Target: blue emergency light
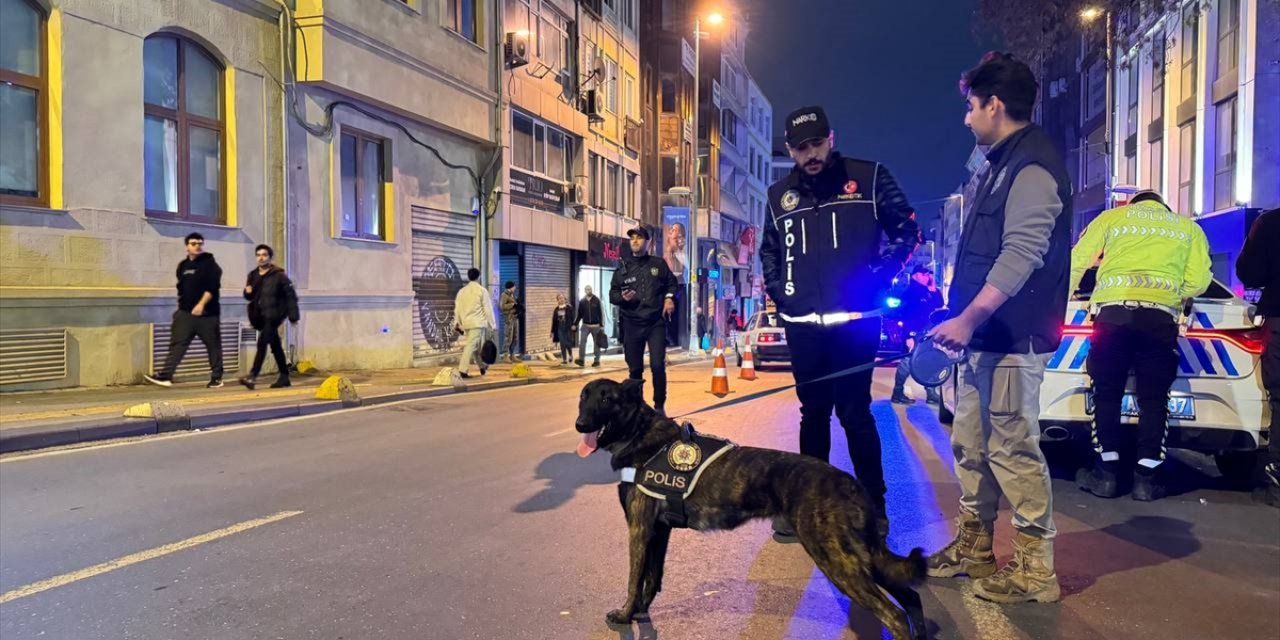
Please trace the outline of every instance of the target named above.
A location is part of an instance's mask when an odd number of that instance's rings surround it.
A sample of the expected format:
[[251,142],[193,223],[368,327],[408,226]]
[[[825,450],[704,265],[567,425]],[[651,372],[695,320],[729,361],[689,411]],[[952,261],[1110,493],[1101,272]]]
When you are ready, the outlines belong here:
[[719,278],[720,276],[720,271],[718,270],[710,270],[707,275],[711,278]]
[[895,297],[888,297],[886,300],[886,306],[891,309],[895,309],[901,306],[902,302],[899,298]]

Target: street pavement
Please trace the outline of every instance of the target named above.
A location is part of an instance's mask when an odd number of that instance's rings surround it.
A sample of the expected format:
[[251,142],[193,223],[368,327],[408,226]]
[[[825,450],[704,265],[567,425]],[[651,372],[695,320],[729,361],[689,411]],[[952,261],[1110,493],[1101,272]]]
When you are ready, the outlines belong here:
[[[0,638],[7,639],[403,638],[422,639],[880,639],[879,623],[832,588],[798,546],[773,543],[765,521],[714,535],[679,530],[673,536],[663,591],[653,604],[652,623],[615,631],[602,618],[625,599],[626,531],[606,453],[579,460],[573,426],[581,380],[480,392],[213,430],[0,458]],[[1174,496],[1155,503],[1094,499],[1070,483],[1072,456],[1054,450],[1058,570],[1065,592],[1061,604],[1001,606],[975,601],[965,581],[931,581],[921,590],[936,639],[1157,638],[1216,640],[1280,637],[1280,510],[1254,505],[1246,494],[1226,490],[1203,457],[1180,454],[1174,462]],[[884,441],[894,549],[937,548],[949,540],[957,496],[947,432],[923,402],[906,408],[880,401],[874,406]],[[797,404],[791,391],[695,416],[695,425],[747,445],[796,450]],[[674,368],[668,407],[674,415],[712,404],[707,365]],[[768,371],[755,383],[731,381],[737,395],[788,383],[789,373]],[[1011,534],[1006,510],[997,529],[999,555],[1008,557]],[[842,433],[836,428],[834,464],[850,469]],[[876,398],[887,398],[892,371],[877,373]]]

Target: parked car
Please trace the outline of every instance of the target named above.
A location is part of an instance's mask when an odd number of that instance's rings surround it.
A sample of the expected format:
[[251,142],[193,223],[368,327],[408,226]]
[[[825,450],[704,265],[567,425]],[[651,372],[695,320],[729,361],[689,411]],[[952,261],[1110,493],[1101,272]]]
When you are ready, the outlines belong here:
[[791,358],[781,317],[775,312],[763,311],[755,314],[747,324],[744,331],[737,332],[732,343],[738,359],[738,366],[742,366],[744,346],[750,346],[756,366],[761,367],[773,364],[789,364]]

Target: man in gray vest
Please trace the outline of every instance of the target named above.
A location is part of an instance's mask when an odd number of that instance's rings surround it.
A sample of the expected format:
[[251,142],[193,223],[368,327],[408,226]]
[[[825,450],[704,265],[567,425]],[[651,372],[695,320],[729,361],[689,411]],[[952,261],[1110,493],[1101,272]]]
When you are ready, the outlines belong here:
[[[1055,532],[1049,471],[1039,445],[1039,391],[1048,359],[1058,346],[1066,307],[1070,264],[1071,184],[1062,157],[1047,132],[1030,123],[1039,85],[1028,66],[1009,55],[992,52],[964,76],[961,86],[969,104],[965,122],[986,154],[990,165],[964,226],[949,297],[951,317],[928,333],[940,346],[953,350],[968,349],[968,359],[960,364],[952,442],[961,494],[956,539],[928,560],[928,575],[947,578],[964,573],[977,580],[973,589],[980,598],[1003,603],[1060,600],[1060,589],[1054,567],[1052,544]],[[998,572],[992,548],[993,528],[1001,494],[1011,503],[1016,534],[1013,560]]]

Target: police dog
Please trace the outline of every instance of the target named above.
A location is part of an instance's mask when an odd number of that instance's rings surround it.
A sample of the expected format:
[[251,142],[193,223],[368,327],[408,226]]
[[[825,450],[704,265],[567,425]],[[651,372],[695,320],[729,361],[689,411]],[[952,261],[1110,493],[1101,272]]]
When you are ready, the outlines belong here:
[[[783,516],[793,526],[803,547],[832,583],[855,602],[871,611],[897,640],[919,640],[927,637],[921,600],[914,588],[924,581],[925,564],[919,547],[905,558],[891,552],[877,526],[878,510],[867,493],[852,476],[822,461],[792,453],[749,447],[736,447],[703,468],[694,492],[684,501],[688,527],[701,531],[735,529],[750,519]],[[578,454],[585,456],[601,448],[611,453],[614,470],[642,466],[666,445],[680,439],[682,431],[675,421],[660,416],[644,400],[642,380],[619,382],[603,379],[590,382],[582,390],[575,430],[584,435]],[[637,490],[635,484],[619,483],[619,494],[628,525],[630,556],[628,595],[623,607],[606,614],[607,623],[625,626],[646,614],[661,585],[671,528],[662,518],[663,502]],[[884,590],[895,597],[901,608],[885,595]]]

